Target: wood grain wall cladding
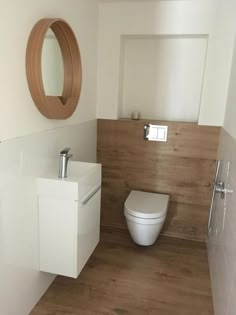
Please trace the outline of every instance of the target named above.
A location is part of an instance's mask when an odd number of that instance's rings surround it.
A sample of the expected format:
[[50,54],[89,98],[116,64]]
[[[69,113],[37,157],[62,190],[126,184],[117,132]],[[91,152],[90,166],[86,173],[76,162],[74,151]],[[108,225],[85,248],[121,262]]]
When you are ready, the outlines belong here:
[[[220,129],[219,127],[204,126],[200,126],[194,123],[186,123],[146,120],[141,120],[137,121],[129,120],[98,120],[98,147],[100,150],[105,149],[105,150],[112,149],[123,151],[127,149],[132,149],[133,152],[143,154],[148,152],[158,154],[185,157],[189,157],[205,159],[216,159]],[[143,141],[143,137],[144,133],[143,128],[146,123],[165,125],[168,125],[168,143]]]
[[[210,201],[220,129],[219,127],[199,126],[193,123],[185,123],[142,120],[137,121],[127,120],[98,120],[98,140],[97,147],[98,162],[102,163],[103,169],[102,214],[101,221],[102,225],[122,228],[126,228],[123,212],[124,202],[131,190],[137,190],[170,194],[171,200],[167,220],[163,230],[163,234],[183,238],[199,240],[204,240],[206,236],[206,230],[208,212]],[[145,141],[143,137],[144,133],[143,128],[146,123],[168,125],[168,139],[167,143]]]

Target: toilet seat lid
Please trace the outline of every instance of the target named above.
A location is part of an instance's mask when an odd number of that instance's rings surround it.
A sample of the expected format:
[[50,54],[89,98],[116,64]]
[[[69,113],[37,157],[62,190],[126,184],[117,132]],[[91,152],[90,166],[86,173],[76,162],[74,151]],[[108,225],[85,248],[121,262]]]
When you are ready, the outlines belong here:
[[150,219],[162,217],[166,215],[168,207],[169,199],[169,195],[160,194],[154,193],[150,193],[138,191],[131,191],[126,201],[125,202],[125,211],[129,214],[136,217]]

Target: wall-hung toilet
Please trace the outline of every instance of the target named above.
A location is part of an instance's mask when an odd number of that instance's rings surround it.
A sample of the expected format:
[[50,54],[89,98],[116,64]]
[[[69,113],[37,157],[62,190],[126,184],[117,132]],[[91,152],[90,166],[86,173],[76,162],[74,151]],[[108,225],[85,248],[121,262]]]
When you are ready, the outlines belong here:
[[150,193],[138,191],[131,191],[128,197],[125,202],[124,209],[124,213],[126,220],[129,232],[134,242],[140,245],[147,246],[154,244],[158,237],[166,218],[168,207],[169,199],[168,195],[154,193]]

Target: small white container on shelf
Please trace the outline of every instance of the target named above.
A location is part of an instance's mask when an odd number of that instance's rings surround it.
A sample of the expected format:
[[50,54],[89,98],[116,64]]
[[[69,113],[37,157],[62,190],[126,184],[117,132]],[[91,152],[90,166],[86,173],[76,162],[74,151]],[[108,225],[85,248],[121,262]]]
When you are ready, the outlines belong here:
[[133,111],[132,114],[132,119],[135,120],[139,120],[141,116],[139,111]]

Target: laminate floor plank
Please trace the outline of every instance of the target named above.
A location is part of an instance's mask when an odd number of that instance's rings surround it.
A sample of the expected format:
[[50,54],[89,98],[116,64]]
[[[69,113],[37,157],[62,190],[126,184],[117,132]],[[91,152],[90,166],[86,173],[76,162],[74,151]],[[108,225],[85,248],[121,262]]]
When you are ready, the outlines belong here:
[[161,236],[155,245],[147,248],[135,245],[130,239],[126,230],[104,229],[101,236],[101,241],[77,280],[58,276],[31,313],[31,315],[117,315],[212,315],[213,311],[206,248],[204,243]]

